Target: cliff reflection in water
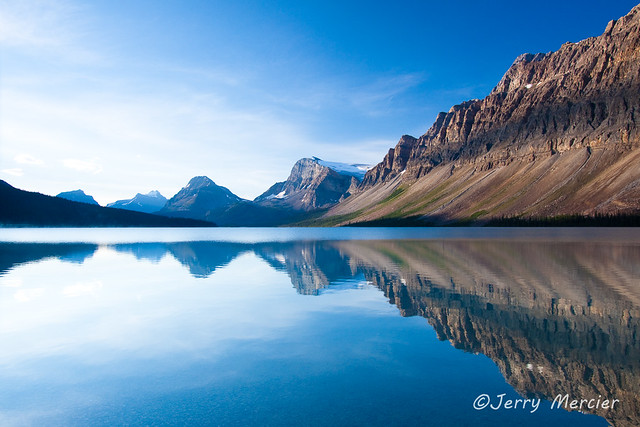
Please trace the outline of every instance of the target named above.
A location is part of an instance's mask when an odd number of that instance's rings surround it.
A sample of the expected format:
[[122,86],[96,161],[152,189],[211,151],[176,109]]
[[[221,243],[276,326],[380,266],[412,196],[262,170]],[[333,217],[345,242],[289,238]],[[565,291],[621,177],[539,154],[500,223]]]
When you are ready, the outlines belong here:
[[606,243],[558,243],[503,241],[345,241],[332,243],[296,244],[256,249],[256,253],[268,259],[279,259],[300,293],[312,294],[347,276],[364,275],[367,281],[382,290],[403,316],[423,316],[434,327],[440,339],[450,341],[456,348],[488,356],[496,363],[507,381],[523,396],[553,400],[558,394],[569,395],[571,399],[619,399],[620,403],[614,410],[592,410],[617,425],[640,425],[640,246]]
[[[460,350],[485,354],[496,363],[507,381],[523,396],[552,400],[559,394],[568,394],[571,399],[592,398],[617,399],[621,402],[613,409],[592,411],[617,425],[640,425],[640,247],[634,244],[597,242],[582,243],[479,240],[445,241],[350,241],[247,243],[197,242],[127,244],[111,245],[113,249],[153,262],[170,255],[180,262],[196,277],[207,277],[243,253],[252,252],[276,269],[287,273],[298,293],[315,296],[334,285],[355,278],[363,279],[382,290],[403,316],[421,316],[427,318],[441,340],[447,340]],[[88,244],[63,245],[1,244],[0,249],[0,274],[18,264],[54,257],[73,262],[81,262],[92,254],[99,246]]]
[[559,394],[568,394],[570,399],[599,398],[620,399],[620,404],[615,409],[591,411],[618,425],[640,425],[640,344],[638,338],[640,330],[640,247],[597,243],[470,242],[445,241],[441,242],[383,242],[368,244],[345,242],[338,245],[349,258],[352,265],[366,270],[365,277],[384,292],[404,316],[420,315],[428,319],[441,340],[449,340],[456,348],[487,355],[498,365],[506,380],[523,396],[552,400]]

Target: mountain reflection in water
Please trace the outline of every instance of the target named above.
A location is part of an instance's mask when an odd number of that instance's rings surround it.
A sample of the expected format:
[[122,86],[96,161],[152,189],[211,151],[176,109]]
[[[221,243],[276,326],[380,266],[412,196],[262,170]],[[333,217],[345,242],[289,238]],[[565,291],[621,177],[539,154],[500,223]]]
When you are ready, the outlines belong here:
[[[640,425],[640,246],[625,243],[587,242],[580,243],[535,241],[449,240],[437,241],[390,240],[386,241],[328,241],[245,243],[203,242],[117,244],[106,247],[152,262],[171,256],[184,265],[193,277],[208,277],[243,253],[252,252],[276,269],[287,273],[296,291],[305,295],[317,295],[346,280],[359,277],[379,288],[404,316],[421,316],[427,319],[441,340],[448,340],[458,349],[487,355],[496,363],[506,380],[523,396],[552,400],[559,394],[575,398],[590,397],[617,398],[621,403],[613,410],[591,411],[618,425]],[[0,243],[0,275],[21,264],[53,257],[80,264],[99,248],[94,244],[50,244]]]

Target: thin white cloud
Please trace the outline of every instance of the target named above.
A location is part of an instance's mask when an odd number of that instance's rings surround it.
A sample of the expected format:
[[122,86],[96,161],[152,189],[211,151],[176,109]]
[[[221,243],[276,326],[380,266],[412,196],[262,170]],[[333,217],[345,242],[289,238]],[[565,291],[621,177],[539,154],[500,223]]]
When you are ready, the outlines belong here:
[[413,88],[423,82],[424,76],[420,73],[408,73],[406,74],[400,74],[382,78],[363,86],[359,88],[355,88],[347,93],[347,99],[352,106],[370,115],[378,115],[383,107],[388,109],[388,103],[395,97]]
[[3,169],[1,172],[8,175],[19,177],[24,175],[24,171],[20,168],[13,168],[9,169]]
[[327,79],[316,81],[303,87],[291,90],[281,96],[270,95],[271,101],[289,108],[301,108],[316,111],[342,109],[368,117],[379,116],[389,109],[395,97],[408,92],[425,81],[425,75],[421,73],[400,73],[380,77],[371,81],[346,81],[339,79]]
[[63,19],[69,7],[62,2],[30,0],[24,1],[8,1],[0,3],[0,43],[11,46],[29,46],[50,47],[62,44],[68,37],[68,33],[64,31]]
[[328,161],[337,161],[349,163],[361,163],[371,165],[376,165],[381,161],[388,150],[397,144],[397,140],[393,139],[361,139],[363,140],[349,141],[349,144],[313,144],[309,147],[313,150],[314,155]]
[[81,172],[96,174],[100,173],[103,169],[101,165],[96,162],[96,159],[89,160],[73,159],[63,159],[63,165],[67,168],[75,170]]
[[[204,174],[242,197],[251,198],[263,193],[274,181],[284,179],[297,159],[314,155],[333,161],[373,163],[379,161],[395,141],[371,141],[371,134],[362,136],[361,142],[345,137],[345,143],[337,142],[341,130],[337,129],[327,137],[323,120],[323,112],[345,113],[344,122],[352,115],[369,118],[388,111],[390,99],[422,82],[420,74],[391,74],[364,83],[334,77],[307,79],[293,86],[263,85],[264,79],[246,71],[232,72],[223,64],[213,67],[189,64],[178,66],[169,60],[128,67],[139,58],[128,58],[125,51],[117,52],[100,37],[82,37],[87,33],[106,31],[102,26],[89,29],[92,19],[100,23],[100,18],[92,15],[90,5],[84,11],[68,1],[29,0],[4,3],[0,0],[0,46],[14,47],[13,52],[46,65],[42,68],[26,67],[19,73],[20,60],[15,61],[16,69],[3,76],[1,104],[0,157],[23,165],[27,176],[16,184],[50,194],[79,187],[103,204],[127,197],[148,188],[158,189],[169,198],[193,176]],[[96,52],[105,61],[87,64],[82,58],[83,50]],[[20,176],[26,174],[19,168],[1,170],[5,174]],[[46,60],[56,58],[55,73],[48,72]],[[150,71],[153,80],[140,79],[140,70]]]
[[98,57],[95,50],[83,45],[84,41],[90,31],[90,26],[78,5],[66,0],[9,0],[0,2],[0,46],[19,49],[22,53],[29,52],[49,56],[62,57],[73,62],[80,62],[95,61]]
[[23,153],[21,153],[14,157],[14,160],[16,163],[28,165],[40,165],[44,164],[44,161],[29,154]]
[[[42,159],[55,159],[61,152],[74,154],[62,159],[60,171],[50,167],[28,173],[35,181],[28,186],[52,195],[67,189],[70,183],[61,188],[58,182],[78,180],[69,171],[85,172],[87,176],[78,184],[98,200],[106,203],[140,192],[142,188],[154,188],[169,196],[176,193],[192,176],[204,174],[243,197],[254,197],[266,190],[270,182],[288,171],[298,158],[315,153],[307,149],[311,143],[297,125],[282,119],[267,111],[255,111],[231,106],[221,97],[167,89],[165,94],[143,94],[139,95],[94,93],[70,94],[64,98],[43,94],[29,88],[17,88],[5,92],[2,97],[3,123],[0,133],[4,143],[0,150],[4,156],[12,158],[23,152],[36,153]],[[271,170],[271,178],[261,178],[257,186],[253,170],[266,167]],[[100,171],[100,180],[90,179]]]

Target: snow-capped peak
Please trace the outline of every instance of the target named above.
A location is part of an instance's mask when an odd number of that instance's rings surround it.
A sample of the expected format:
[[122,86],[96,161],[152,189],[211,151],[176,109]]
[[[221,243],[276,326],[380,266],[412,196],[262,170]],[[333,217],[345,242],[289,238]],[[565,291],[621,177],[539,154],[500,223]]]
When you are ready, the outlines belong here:
[[146,194],[146,196],[154,198],[164,198],[159,191],[155,190],[153,190]]
[[314,159],[319,165],[327,167],[342,175],[347,175],[356,177],[358,180],[362,180],[364,176],[368,170],[375,167],[371,165],[359,164],[349,164],[337,162],[333,162],[325,161],[319,158],[314,157]]

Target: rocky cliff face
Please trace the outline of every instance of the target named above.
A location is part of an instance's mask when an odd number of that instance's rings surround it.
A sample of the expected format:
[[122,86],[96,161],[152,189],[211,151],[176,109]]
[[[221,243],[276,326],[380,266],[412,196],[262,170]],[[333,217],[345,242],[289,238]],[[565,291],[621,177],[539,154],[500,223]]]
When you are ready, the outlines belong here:
[[304,211],[330,207],[349,195],[349,190],[355,188],[359,182],[357,178],[350,174],[342,173],[322,164],[322,160],[315,158],[304,158],[297,161],[293,167],[289,176],[286,181],[277,183],[264,193],[255,199],[256,203],[265,206],[278,207]]
[[[638,168],[640,105],[640,6],[636,6],[627,16],[609,23],[601,36],[563,45],[558,51],[546,54],[526,54],[519,56],[487,98],[464,102],[439,115],[430,129],[419,138],[403,136],[396,147],[390,150],[381,163],[367,173],[358,191],[362,196],[332,213],[343,214],[369,208],[380,201],[371,195],[371,190],[388,194],[403,184],[404,190],[418,182],[419,191],[408,192],[391,209],[379,209],[378,218],[404,209],[411,214],[422,215],[429,214],[458,220],[479,212],[476,217],[511,215],[554,215],[566,213],[603,213],[636,212],[640,210],[640,173],[622,173],[621,169]],[[589,187],[590,193],[598,191],[600,197],[583,202],[587,196],[572,200],[577,185]],[[429,205],[430,196],[409,207],[409,204],[430,193],[439,200]],[[512,191],[501,186],[510,179],[513,185]],[[535,189],[533,197],[522,199],[531,189]],[[509,173],[500,174],[500,170],[510,166]]]

